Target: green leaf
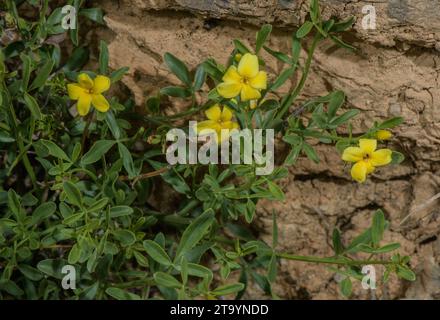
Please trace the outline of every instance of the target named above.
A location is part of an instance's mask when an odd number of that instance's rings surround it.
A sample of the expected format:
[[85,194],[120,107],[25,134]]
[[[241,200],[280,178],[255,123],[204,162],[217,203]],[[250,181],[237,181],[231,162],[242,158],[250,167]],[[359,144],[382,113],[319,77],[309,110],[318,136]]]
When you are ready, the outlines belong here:
[[63,224],[70,225],[72,225],[77,222],[83,217],[85,213],[83,212],[78,212],[80,213],[73,214],[67,217],[63,220]]
[[158,113],[160,109],[160,100],[158,97],[154,96],[147,99],[146,104],[146,105],[148,109],[151,113]]
[[293,37],[292,40],[292,49],[291,47],[292,55],[292,62],[295,66],[298,62],[301,51],[301,40],[295,37]]
[[123,216],[131,215],[133,213],[133,209],[131,207],[122,205],[120,206],[115,206],[111,208],[110,209],[110,216],[111,218],[115,218]]
[[100,43],[99,65],[99,70],[102,75],[103,75],[107,74],[108,70],[108,68],[109,54],[107,45],[105,41],[101,40]]
[[96,141],[86,154],[81,158],[81,165],[86,165],[94,163],[102,158],[108,151],[116,142],[112,140],[98,140],[100,141]]
[[315,162],[315,163],[319,163],[320,161],[320,160],[316,152],[313,147],[308,144],[309,143],[304,143],[303,146],[303,150],[308,158]]
[[272,84],[269,89],[271,91],[275,90],[282,86],[293,74],[296,68],[295,67],[291,67],[286,69],[275,79],[275,80]]
[[271,257],[269,264],[268,272],[267,273],[267,277],[270,282],[274,282],[276,280],[277,272],[277,259],[275,254],[274,253]]
[[331,120],[330,124],[334,126],[335,127],[347,122],[347,121],[356,116],[359,114],[359,110],[355,109],[351,109],[343,114]]
[[348,246],[345,250],[344,252],[350,253],[354,253],[359,251],[359,250],[358,246],[361,244],[367,244],[371,242],[371,230],[369,227],[368,229],[354,239]]
[[156,272],[153,277],[157,284],[158,285],[170,288],[180,288],[183,286],[182,285],[177,279],[170,275],[163,272]]
[[385,253],[396,250],[396,249],[400,248],[400,243],[392,243],[383,246],[379,248],[373,248],[365,244],[362,244],[358,246],[359,250],[363,252],[376,254]]
[[335,35],[330,35],[331,40],[341,47],[352,51],[356,51],[357,49],[353,46],[350,45],[346,43],[338,37],[334,36]]
[[319,8],[319,0],[311,0],[310,2],[310,6],[309,10],[310,12],[310,16],[313,22],[316,23],[318,22],[319,17],[320,13]]
[[124,290],[116,287],[110,287],[105,290],[105,291],[108,295],[118,300],[141,300],[141,297],[138,295]]
[[189,275],[208,279],[209,283],[212,280],[213,276],[213,272],[208,268],[201,265],[196,264],[192,263],[188,263],[188,273]]
[[385,121],[378,125],[379,130],[380,129],[384,129],[393,128],[403,123],[404,122],[404,118],[400,117],[396,117],[389,119]]
[[85,47],[79,47],[74,49],[63,68],[64,71],[72,71],[81,69],[87,62],[89,59],[89,49]]
[[239,53],[244,54],[252,52],[240,41],[234,38],[233,43],[235,47],[239,52]]
[[211,291],[212,294],[216,296],[222,296],[236,293],[244,289],[245,285],[242,283],[237,283],[233,284],[228,284],[217,287],[215,290]]
[[134,166],[133,160],[131,154],[127,148],[126,146],[121,143],[118,143],[118,148],[120,156],[122,159],[124,168],[125,168],[128,173],[130,179],[137,175]]
[[265,42],[269,36],[272,30],[272,26],[269,24],[264,24],[257,34],[256,39],[256,48],[255,53],[258,54],[258,53]]
[[350,278],[348,277],[345,278],[345,279],[341,281],[340,286],[340,287],[342,293],[345,297],[349,297],[351,295],[352,291],[352,283]]
[[110,78],[112,83],[115,83],[122,79],[122,78],[129,69],[128,67],[123,67],[119,69],[114,71],[110,74]]
[[300,39],[304,37],[311,31],[313,27],[313,23],[311,21],[307,21],[297,30],[296,35],[296,37]]
[[32,224],[35,225],[47,219],[51,216],[53,215],[57,208],[55,203],[51,201],[50,202],[46,202],[37,207],[32,214]]
[[102,9],[100,8],[83,8],[79,10],[79,15],[86,17],[91,20],[100,24],[105,24],[105,22],[103,18],[104,15]]
[[146,240],[143,242],[143,246],[149,256],[154,260],[160,264],[167,266],[171,266],[172,264],[171,260],[165,251],[157,242],[150,240]]
[[174,97],[178,97],[183,98],[191,96],[191,91],[186,88],[174,86],[170,86],[160,89],[160,93],[163,95],[166,95]]
[[13,212],[16,217],[17,217],[21,216],[22,212],[22,209],[20,199],[15,190],[11,188],[11,189],[8,190],[8,205],[9,209]]
[[71,203],[79,207],[82,207],[82,198],[80,190],[76,187],[76,185],[69,181],[65,181],[63,184],[63,189]]
[[343,21],[332,24],[334,25],[329,29],[333,32],[339,32],[344,31],[351,27],[354,23],[355,21],[354,17],[349,17],[349,18]]
[[176,57],[170,53],[166,52],[168,53],[165,53],[164,58],[165,62],[171,71],[185,84],[189,87],[191,86],[191,80],[189,72],[185,64],[180,60]]
[[43,277],[42,273],[37,269],[31,266],[26,264],[21,264],[23,265],[19,265],[18,268],[23,275],[27,278],[33,281],[38,281],[42,279]]
[[25,104],[28,108],[32,115],[36,120],[41,120],[42,116],[39,106],[37,102],[34,97],[25,92],[23,95],[23,97]]
[[328,113],[330,118],[333,118],[340,107],[341,107],[345,100],[345,96],[344,92],[340,91],[336,91],[332,93],[328,107]]
[[269,192],[275,200],[280,200],[280,201],[284,200],[284,194],[282,190],[277,184],[273,182],[268,180],[267,183]]
[[135,234],[132,231],[128,230],[121,229],[117,230],[114,230],[113,233],[114,237],[124,246],[129,246],[135,243],[136,242],[136,238]]
[[382,239],[385,228],[385,218],[384,214],[382,210],[377,210],[374,215],[371,230],[371,237],[373,244],[378,245],[379,243]]
[[340,231],[339,230],[335,228],[333,231],[332,239],[333,245],[333,250],[334,250],[336,255],[338,255],[342,253],[344,249],[343,246],[341,239]]
[[193,85],[194,91],[197,91],[201,89],[206,80],[206,73],[203,64],[200,64],[196,70],[196,72],[194,78],[194,87]]
[[90,212],[94,212],[99,211],[106,206],[109,201],[109,198],[105,197],[104,197],[95,202],[87,208],[87,211]]
[[174,261],[177,262],[179,261],[181,256],[185,253],[192,249],[204,236],[212,224],[215,220],[215,216],[212,209],[208,209],[193,221],[186,229],[183,233],[180,242],[176,251],[176,256]]
[[22,88],[23,92],[26,92],[28,85],[30,77],[30,75],[32,71],[32,62],[29,56],[24,54],[20,54],[20,57],[23,63],[22,68]]
[[245,219],[247,223],[251,223],[253,219],[255,211],[255,207],[256,207],[254,202],[250,199],[249,198],[246,204],[245,217]]
[[181,271],[180,269],[181,274],[181,278],[182,278],[183,285],[187,285],[186,284],[188,280],[188,261],[185,256],[183,256],[181,262]]
[[293,165],[296,161],[302,149],[303,145],[302,143],[299,144],[294,146],[290,152],[289,153],[284,162],[284,163],[286,166]]
[[398,164],[402,163],[405,159],[405,156],[401,153],[396,151],[392,151],[392,156],[391,154],[392,159],[391,164]]
[[413,271],[408,268],[403,266],[397,265],[396,268],[396,274],[401,278],[410,281],[415,281],[416,277],[415,273]]
[[67,262],[66,260],[58,259],[46,259],[46,260],[39,261],[37,265],[37,269],[44,273],[57,279],[62,279],[64,275],[63,275],[61,271],[63,266],[65,266]]
[[78,243],[77,243],[73,245],[70,251],[68,256],[68,260],[69,264],[76,264],[79,260],[81,256],[81,249]]
[[57,145],[53,142],[48,140],[45,140],[41,139],[40,141],[46,148],[51,156],[53,156],[59,159],[65,160],[69,162],[70,162],[70,159],[69,158],[63,150]]
[[113,113],[114,112],[109,111],[105,113],[106,118],[106,122],[113,136],[116,140],[120,139],[121,135],[121,131]]
[[275,51],[271,49],[266,46],[262,47],[270,54],[276,58],[277,59],[283,62],[291,65],[292,63],[292,62],[291,58],[287,55],[281,52]]
[[24,293],[24,292],[16,283],[11,280],[7,279],[8,280],[4,280],[0,281],[0,290],[4,290],[5,291],[11,295],[15,297],[21,297]]
[[38,71],[36,77],[32,83],[29,89],[29,91],[34,89],[38,89],[43,86],[46,82],[54,66],[54,62],[50,58]]

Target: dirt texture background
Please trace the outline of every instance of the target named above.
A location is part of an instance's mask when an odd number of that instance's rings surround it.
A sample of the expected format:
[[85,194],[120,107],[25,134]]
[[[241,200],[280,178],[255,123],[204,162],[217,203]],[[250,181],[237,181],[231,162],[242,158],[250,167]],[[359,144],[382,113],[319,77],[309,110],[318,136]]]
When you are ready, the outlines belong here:
[[[322,159],[319,166],[304,158],[290,169],[291,175],[281,183],[287,197],[285,202],[262,202],[258,205],[256,227],[263,239],[271,239],[271,217],[273,209],[277,215],[280,231],[279,249],[296,254],[326,256],[331,255],[331,231],[336,226],[346,233],[347,240],[368,225],[376,208],[384,208],[392,226],[385,240],[402,242],[401,252],[412,256],[412,265],[417,271],[417,282],[410,283],[394,279],[384,288],[373,293],[362,289],[359,284],[354,289],[354,298],[417,298],[440,299],[440,240],[438,236],[440,224],[440,201],[426,202],[440,191],[440,0],[399,0],[375,1],[322,0],[321,5],[325,17],[335,16],[343,19],[354,15],[357,19],[354,27],[343,39],[360,49],[355,53],[337,48],[330,42],[323,43],[316,53],[303,98],[324,95],[334,89],[343,90],[347,96],[347,107],[354,107],[364,111],[355,125],[359,132],[367,128],[374,120],[400,115],[407,120],[395,133],[391,147],[404,153],[407,159],[402,165],[377,171],[365,184],[357,184],[350,179],[349,168],[345,166],[333,147],[318,146]],[[290,34],[306,18],[309,1],[288,0],[102,0],[97,2],[105,9],[107,28],[99,34],[109,42],[111,68],[130,67],[129,75],[122,81],[133,92],[137,106],[142,106],[146,98],[163,86],[179,82],[166,69],[162,57],[165,52],[171,52],[193,68],[204,59],[211,57],[224,64],[232,48],[232,39],[237,38],[250,46],[254,45],[255,33],[264,22],[273,24],[274,30],[269,42],[271,48],[280,51],[289,51]],[[325,266],[286,261],[282,261],[275,291],[280,297],[288,299],[339,299],[337,280]],[[363,30],[361,23],[363,6],[372,4],[376,8],[377,30]],[[283,67],[263,52],[271,78]],[[248,297],[254,298],[268,298],[255,286]],[[279,91],[286,92],[298,79],[294,79]],[[403,226],[398,225],[411,211],[415,211]]]

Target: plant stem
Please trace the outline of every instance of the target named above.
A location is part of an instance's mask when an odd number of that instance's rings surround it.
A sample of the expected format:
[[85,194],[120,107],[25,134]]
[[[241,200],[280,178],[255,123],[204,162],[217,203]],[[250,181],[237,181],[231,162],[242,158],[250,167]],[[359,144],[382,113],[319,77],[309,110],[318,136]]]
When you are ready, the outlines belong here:
[[299,255],[295,255],[284,253],[277,253],[276,255],[281,258],[289,260],[317,263],[325,264],[348,265],[352,266],[369,265],[375,264],[378,265],[383,265],[394,264],[390,261],[380,260],[347,260],[338,258],[328,257],[329,258],[323,257],[303,256]]
[[85,127],[83,131],[81,142],[81,156],[83,155],[84,151],[85,141],[88,135],[90,125],[91,125],[92,120],[94,116],[94,113],[90,114],[89,114],[86,121],[87,121]]
[[321,34],[317,33],[314,38],[312,44],[309,49],[308,51],[308,55],[300,81],[296,87],[293,93],[292,93],[284,104],[280,112],[277,114],[276,119],[281,119],[288,110],[293,101],[295,100],[303,88],[307,79],[310,68],[313,55],[317,45],[318,44],[320,39],[321,39]]
[[36,185],[36,176],[32,166],[27,155],[27,151],[24,146],[23,140],[20,132],[18,128],[18,124],[17,119],[13,105],[8,91],[4,82],[1,84],[4,90],[7,102],[10,120],[19,151],[23,158],[23,163],[28,174],[35,188]]

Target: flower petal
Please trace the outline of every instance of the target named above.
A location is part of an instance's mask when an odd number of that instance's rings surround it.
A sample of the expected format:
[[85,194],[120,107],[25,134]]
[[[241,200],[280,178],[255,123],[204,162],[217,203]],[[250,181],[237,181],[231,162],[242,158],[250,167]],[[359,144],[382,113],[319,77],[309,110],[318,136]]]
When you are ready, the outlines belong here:
[[222,112],[221,117],[221,121],[223,122],[230,121],[232,119],[233,115],[233,113],[228,107],[224,106]]
[[224,75],[222,79],[224,82],[231,83],[241,83],[242,78],[238,72],[237,73],[237,68],[234,66],[230,66]]
[[267,73],[263,71],[260,71],[257,75],[256,77],[250,79],[249,82],[249,83],[253,88],[258,89],[266,89],[267,85]]
[[247,53],[243,55],[243,56],[240,60],[239,64],[238,65],[238,73],[243,77],[245,77],[249,79],[256,77],[259,71],[259,68],[258,57],[249,53]]
[[376,149],[377,147],[377,140],[373,139],[360,139],[359,141],[359,145],[362,150],[366,153],[372,154]]
[[79,99],[81,95],[86,94],[86,90],[83,88],[78,84],[68,84],[67,87],[69,98],[73,100],[77,100]]
[[351,162],[357,162],[363,160],[363,157],[364,153],[362,149],[358,147],[347,147],[343,152],[342,158],[344,161]]
[[84,94],[80,96],[78,101],[77,104],[77,109],[78,113],[80,116],[84,116],[87,115],[90,109],[91,104],[92,100],[92,96],[88,94]]
[[221,117],[221,109],[219,105],[220,104],[215,104],[215,105],[205,111],[205,113],[206,117],[210,120],[217,121],[219,121]]
[[376,168],[372,165],[371,161],[364,161],[367,169],[367,174],[368,174],[372,173],[375,169]]
[[221,130],[221,128],[220,124],[216,121],[210,120],[205,120],[207,121],[202,121],[197,123],[197,128],[196,126],[197,132],[201,132],[203,130],[212,130],[217,131]]
[[221,127],[223,129],[227,129],[231,130],[234,129],[238,129],[239,127],[238,123],[234,121],[225,121],[227,122],[222,122]]
[[237,96],[240,92],[242,88],[242,84],[240,83],[229,83],[223,82],[218,85],[217,88],[219,95],[225,98],[232,98]]
[[110,88],[111,83],[110,78],[107,77],[102,75],[98,75],[94,80],[94,82],[93,93],[98,94],[102,93],[106,91]]
[[363,182],[366,180],[367,170],[367,166],[365,162],[363,161],[359,161],[352,166],[351,173],[352,178],[357,181],[362,183]]
[[243,101],[259,99],[261,96],[260,92],[256,89],[253,88],[249,85],[243,85],[241,92],[241,100]]
[[89,75],[85,73],[82,73],[78,75],[77,80],[79,84],[82,88],[88,89],[92,89],[94,85],[94,84],[93,80],[89,77]]
[[390,131],[386,130],[378,130],[376,133],[376,138],[379,140],[388,140],[392,137],[392,133]]
[[389,164],[392,160],[392,151],[389,149],[381,149],[372,153],[370,161],[373,166],[383,166]]
[[102,112],[106,112],[109,110],[110,106],[108,102],[105,97],[101,94],[95,94],[94,96],[93,94],[92,102],[93,106],[99,111]]

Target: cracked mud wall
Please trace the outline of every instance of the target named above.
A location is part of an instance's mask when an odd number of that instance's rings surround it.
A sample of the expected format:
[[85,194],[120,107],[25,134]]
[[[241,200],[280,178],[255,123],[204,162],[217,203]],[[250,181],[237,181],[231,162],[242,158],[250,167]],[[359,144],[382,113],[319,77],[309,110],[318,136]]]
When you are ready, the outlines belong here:
[[[324,16],[348,17],[355,16],[358,21],[344,39],[360,49],[355,53],[334,47],[332,43],[324,43],[318,48],[302,99],[324,94],[335,89],[343,90],[347,96],[347,105],[364,111],[361,118],[355,125],[359,132],[367,128],[373,121],[393,116],[403,116],[407,121],[394,132],[395,136],[391,146],[405,154],[408,159],[401,165],[377,171],[367,183],[361,185],[353,182],[334,148],[319,145],[322,157],[319,166],[303,158],[290,171],[291,175],[281,183],[287,199],[283,202],[261,202],[258,207],[256,225],[263,239],[271,239],[271,216],[273,210],[277,214],[280,231],[279,249],[297,254],[326,256],[331,254],[331,231],[336,225],[349,237],[355,235],[368,224],[375,209],[384,208],[392,227],[385,240],[402,242],[401,252],[412,256],[412,265],[417,270],[418,280],[414,283],[392,280],[383,290],[377,289],[376,297],[399,298],[440,298],[440,242],[438,238],[440,225],[440,201],[434,201],[425,206],[425,202],[440,191],[440,0],[393,0],[376,2],[340,0],[321,1]],[[252,46],[258,26],[271,22],[275,28],[268,44],[273,50],[288,51],[290,34],[307,16],[307,1],[286,0],[119,0],[96,1],[105,9],[108,29],[100,32],[109,42],[111,68],[130,66],[129,74],[123,81],[133,94],[137,105],[142,106],[146,98],[163,86],[179,83],[167,70],[162,59],[163,54],[168,51],[182,59],[192,68],[210,56],[224,64],[232,48],[232,39],[237,38]],[[282,260],[275,292],[284,299],[304,298],[309,299],[340,298],[333,273],[322,266]],[[377,14],[377,30],[365,30],[361,27],[362,7],[373,3]],[[269,75],[273,76],[281,71],[282,66],[263,53]],[[372,295],[359,287],[354,288],[354,298],[367,299]],[[256,286],[251,292],[251,298],[265,298]],[[398,224],[414,209],[418,209],[402,227]],[[279,91],[286,92],[298,79],[294,79]]]

